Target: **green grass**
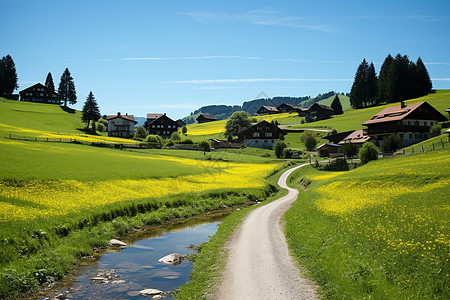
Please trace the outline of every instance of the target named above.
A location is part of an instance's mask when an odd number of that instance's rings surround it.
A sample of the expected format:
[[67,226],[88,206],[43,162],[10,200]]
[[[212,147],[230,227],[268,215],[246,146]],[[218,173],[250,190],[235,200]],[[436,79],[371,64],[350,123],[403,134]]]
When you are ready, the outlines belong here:
[[[339,132],[351,130],[358,130],[363,128],[362,123],[363,123],[382,110],[387,107],[400,105],[397,102],[392,104],[384,105],[363,109],[351,109],[344,111],[344,115],[333,116],[332,118],[315,122],[292,126],[292,128],[331,128],[335,129]],[[448,108],[449,104],[450,90],[437,90],[436,92],[422,97],[405,101],[406,104],[410,104],[419,102],[426,101],[447,117],[447,113],[443,112]]]
[[287,227],[286,232],[290,249],[298,261],[308,269],[309,276],[320,285],[320,292],[325,299],[446,299],[450,297],[449,288],[450,214],[448,208],[450,197],[450,149],[375,161],[348,172],[326,172],[307,167],[295,172],[290,180],[290,186],[299,187],[311,181],[307,191],[300,193],[299,198],[285,216]]

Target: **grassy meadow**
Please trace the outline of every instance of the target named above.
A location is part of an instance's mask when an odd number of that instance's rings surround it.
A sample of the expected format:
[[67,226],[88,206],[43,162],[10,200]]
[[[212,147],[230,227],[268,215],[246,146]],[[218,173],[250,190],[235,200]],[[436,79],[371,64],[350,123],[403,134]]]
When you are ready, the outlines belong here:
[[320,286],[321,295],[328,299],[448,299],[450,295],[449,289],[450,217],[450,150],[443,150],[376,161],[348,172],[331,172],[319,171],[311,167],[300,169],[292,175],[290,185],[299,188],[307,188],[286,214],[286,232],[290,249],[299,262],[307,268],[310,275]]

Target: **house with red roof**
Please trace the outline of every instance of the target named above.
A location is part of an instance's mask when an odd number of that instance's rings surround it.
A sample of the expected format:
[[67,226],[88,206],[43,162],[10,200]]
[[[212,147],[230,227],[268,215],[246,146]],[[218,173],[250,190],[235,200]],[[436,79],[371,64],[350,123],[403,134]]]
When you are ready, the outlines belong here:
[[363,132],[363,136],[368,136],[373,143],[377,146],[382,146],[383,140],[386,137],[393,134],[400,134],[404,146],[419,142],[426,139],[430,138],[430,130],[431,126],[436,125],[440,122],[447,121],[446,117],[427,102],[414,103],[406,105],[403,101],[400,105],[386,108],[362,124],[367,127]]
[[122,115],[119,111],[116,115],[108,115],[106,119],[108,122],[108,136],[112,137],[133,138],[134,134],[135,125],[138,123],[135,119],[133,115],[127,115],[129,114]]
[[277,114],[281,112],[276,108],[277,107],[263,105],[264,106],[260,106],[262,107],[258,109],[257,114],[260,115],[264,115]]

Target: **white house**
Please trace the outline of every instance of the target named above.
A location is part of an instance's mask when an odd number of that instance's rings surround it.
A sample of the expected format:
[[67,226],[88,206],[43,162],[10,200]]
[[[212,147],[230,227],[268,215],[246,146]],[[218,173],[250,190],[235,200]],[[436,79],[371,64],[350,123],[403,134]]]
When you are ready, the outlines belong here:
[[116,137],[131,138],[134,136],[134,130],[137,123],[133,115],[127,115],[129,114],[122,115],[119,111],[116,115],[111,115],[107,116],[108,124],[108,136],[112,137]]

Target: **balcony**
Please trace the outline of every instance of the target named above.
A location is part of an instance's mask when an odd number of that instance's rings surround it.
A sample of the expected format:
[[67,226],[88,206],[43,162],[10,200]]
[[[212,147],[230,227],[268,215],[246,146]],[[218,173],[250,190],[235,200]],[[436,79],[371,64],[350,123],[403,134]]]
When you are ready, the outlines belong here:
[[363,130],[364,135],[382,134],[385,133],[400,133],[409,132],[420,133],[429,132],[430,128],[430,126],[426,126],[394,125],[391,125],[387,126],[379,126],[371,127],[364,129]]

